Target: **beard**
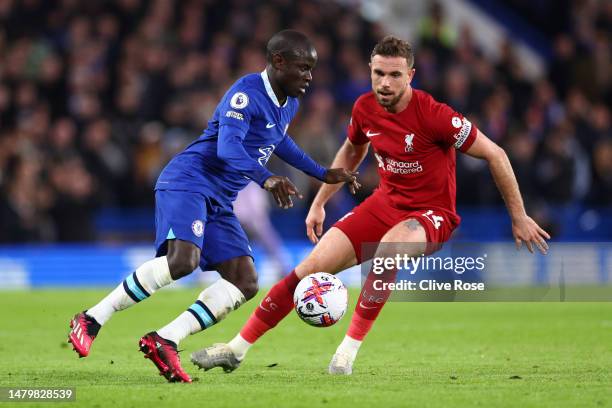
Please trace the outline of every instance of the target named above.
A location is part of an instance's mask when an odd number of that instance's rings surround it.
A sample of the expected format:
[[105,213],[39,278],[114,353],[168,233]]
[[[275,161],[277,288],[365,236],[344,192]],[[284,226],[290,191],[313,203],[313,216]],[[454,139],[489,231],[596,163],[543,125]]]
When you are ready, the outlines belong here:
[[397,104],[405,93],[405,89],[403,89],[396,95],[382,95],[377,92],[375,92],[375,96],[377,100],[377,101],[382,107],[387,108],[391,108]]

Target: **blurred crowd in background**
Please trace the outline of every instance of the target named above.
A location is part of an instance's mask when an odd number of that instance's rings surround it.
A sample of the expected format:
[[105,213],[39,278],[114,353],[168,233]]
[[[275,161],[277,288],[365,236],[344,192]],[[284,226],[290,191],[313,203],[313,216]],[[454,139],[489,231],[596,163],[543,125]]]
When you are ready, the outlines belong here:
[[[271,0],[252,5],[248,0],[151,0],[81,1],[77,0],[0,0],[0,242],[55,241],[86,241],[96,239],[93,217],[101,207],[154,207],[153,185],[164,164],[188,143],[199,136],[227,88],[242,74],[261,71],[265,65],[265,45],[270,36],[282,28],[295,28],[308,34],[315,43],[319,58],[312,85],[289,132],[299,145],[319,162],[328,166],[344,138],[353,100],[370,89],[368,61],[372,46],[387,33],[382,25],[363,19],[356,8],[343,6],[334,2]],[[550,206],[580,203],[595,207],[612,206],[611,53],[612,2],[582,0],[554,10],[565,18],[543,28],[552,50],[545,78],[528,81],[514,52],[512,38],[499,45],[502,58],[493,61],[482,54],[472,39],[473,26],[454,30],[445,23],[444,10],[434,3],[412,41],[416,52],[416,86],[463,113],[487,135],[507,150],[529,209],[537,215]],[[458,154],[458,206],[495,206],[503,204],[484,162]],[[307,198],[300,203],[307,206],[319,184],[275,161],[270,163],[274,171],[290,175]],[[376,165],[369,162],[360,170],[364,188],[355,200],[360,200],[377,185]]]

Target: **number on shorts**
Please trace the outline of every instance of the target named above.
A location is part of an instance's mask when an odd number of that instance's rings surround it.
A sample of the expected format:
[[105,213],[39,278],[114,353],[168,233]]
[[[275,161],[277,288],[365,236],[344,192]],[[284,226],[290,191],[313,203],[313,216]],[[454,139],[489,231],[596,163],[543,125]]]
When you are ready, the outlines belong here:
[[421,215],[425,217],[432,223],[436,230],[438,230],[440,226],[442,221],[444,221],[443,217],[442,216],[434,215],[432,210],[429,210]]

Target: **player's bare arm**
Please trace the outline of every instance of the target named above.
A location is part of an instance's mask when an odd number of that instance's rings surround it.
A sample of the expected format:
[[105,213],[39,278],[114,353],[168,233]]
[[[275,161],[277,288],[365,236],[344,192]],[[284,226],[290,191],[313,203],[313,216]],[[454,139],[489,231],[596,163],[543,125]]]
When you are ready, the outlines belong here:
[[497,187],[501,194],[504,200],[512,221],[512,231],[518,249],[524,241],[529,251],[533,253],[533,245],[537,246],[542,253],[546,254],[548,247],[546,240],[550,239],[550,235],[544,230],[531,218],[526,213],[516,178],[509,160],[504,150],[488,138],[482,132],[478,131],[476,139],[472,146],[465,152],[470,156],[486,160],[489,164],[490,170]]
[[[323,184],[320,188],[311,206],[305,222],[307,230],[307,235],[312,243],[317,243],[322,233],[325,214],[324,206],[331,197],[341,188],[342,184]],[[347,139],[336,154],[332,164],[332,168],[343,168],[348,169],[354,172],[364,159],[367,153],[369,147],[369,143],[360,145],[354,144]],[[356,180],[349,184],[349,188],[353,194],[356,188],[360,187]]]

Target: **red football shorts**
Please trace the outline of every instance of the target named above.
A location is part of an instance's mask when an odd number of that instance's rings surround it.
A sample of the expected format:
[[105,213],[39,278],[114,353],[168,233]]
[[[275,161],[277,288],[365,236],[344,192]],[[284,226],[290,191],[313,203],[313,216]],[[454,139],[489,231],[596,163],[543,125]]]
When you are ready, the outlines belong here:
[[440,245],[449,239],[454,229],[458,226],[460,218],[454,213],[438,209],[419,209],[401,210],[390,205],[384,194],[376,191],[360,204],[337,221],[333,226],[338,228],[346,234],[353,246],[358,262],[361,263],[368,259],[362,259],[362,243],[378,243],[387,231],[399,223],[410,218],[418,220],[425,230],[428,244],[427,252],[431,253],[439,249]]

